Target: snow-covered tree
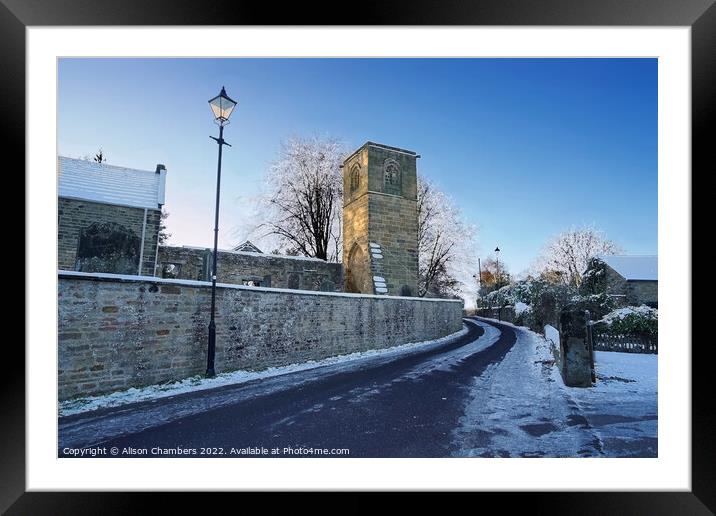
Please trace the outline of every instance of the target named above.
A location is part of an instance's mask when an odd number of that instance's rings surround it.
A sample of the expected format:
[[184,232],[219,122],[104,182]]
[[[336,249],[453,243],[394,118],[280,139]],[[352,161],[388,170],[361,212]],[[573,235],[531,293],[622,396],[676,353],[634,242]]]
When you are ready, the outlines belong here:
[[575,287],[579,286],[582,280],[582,275],[588,267],[590,259],[603,254],[616,254],[623,251],[617,244],[610,240],[600,231],[592,226],[584,226],[582,227],[573,227],[552,238],[543,249],[537,266],[546,275],[559,280],[564,284]]
[[453,200],[443,192],[430,180],[419,174],[417,188],[419,277],[418,295],[422,297],[427,295],[450,296],[463,294],[473,299],[476,288],[473,277],[477,269],[476,262],[475,227],[467,222]]
[[342,178],[340,166],[347,152],[342,142],[332,139],[313,138],[292,138],[283,142],[278,158],[267,170],[265,176],[266,192],[257,202],[257,212],[261,218],[251,233],[272,242],[272,249],[287,254],[302,255],[338,262],[341,252],[341,228]]

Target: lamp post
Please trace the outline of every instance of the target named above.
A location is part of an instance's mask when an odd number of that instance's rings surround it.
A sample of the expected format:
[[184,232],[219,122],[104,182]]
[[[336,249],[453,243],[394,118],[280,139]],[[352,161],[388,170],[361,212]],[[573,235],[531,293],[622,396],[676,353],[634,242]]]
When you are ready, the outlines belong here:
[[212,282],[211,301],[211,312],[208,330],[208,341],[207,364],[206,377],[215,377],[215,371],[214,367],[215,359],[216,330],[215,325],[215,304],[216,296],[218,231],[219,211],[221,170],[222,158],[222,149],[224,145],[230,146],[223,138],[223,130],[225,125],[229,123],[229,118],[233,110],[237,103],[227,95],[224,87],[222,85],[221,93],[208,101],[216,122],[219,126],[219,138],[209,136],[219,144],[218,151],[218,157],[216,191],[215,219],[214,232],[214,247],[212,263],[212,271],[211,278]]
[[500,251],[499,247],[495,247],[496,259],[496,279],[495,277],[496,290],[499,289],[499,255]]

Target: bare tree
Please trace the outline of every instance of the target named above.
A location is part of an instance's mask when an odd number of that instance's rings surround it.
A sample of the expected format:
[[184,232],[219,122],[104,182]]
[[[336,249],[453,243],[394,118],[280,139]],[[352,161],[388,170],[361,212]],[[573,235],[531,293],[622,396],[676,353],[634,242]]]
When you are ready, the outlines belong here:
[[591,226],[582,227],[573,227],[552,238],[544,248],[540,257],[538,266],[540,270],[554,278],[559,278],[564,284],[576,287],[580,285],[583,273],[587,268],[590,259],[599,255],[617,254],[623,251],[615,242],[607,239],[601,231]]
[[341,252],[341,228],[342,178],[340,166],[346,153],[343,143],[334,139],[302,138],[293,138],[283,143],[278,159],[268,169],[265,177],[268,191],[259,201],[262,220],[255,228],[260,237],[277,237],[276,250],[289,254],[295,254],[335,261],[339,260]]
[[417,208],[418,212],[418,239],[419,275],[418,296],[423,297],[429,294],[443,296],[456,295],[468,289],[476,289],[472,277],[476,268],[475,251],[475,228],[466,222],[452,199],[444,193],[430,180],[418,174]]

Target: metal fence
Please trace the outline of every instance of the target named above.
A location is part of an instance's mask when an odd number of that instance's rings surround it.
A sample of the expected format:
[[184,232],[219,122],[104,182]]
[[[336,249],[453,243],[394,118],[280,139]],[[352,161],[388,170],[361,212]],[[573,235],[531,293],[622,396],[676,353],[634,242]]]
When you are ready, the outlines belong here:
[[632,353],[658,354],[658,340],[641,335],[621,335],[595,334],[593,335],[593,349],[599,351],[614,351]]

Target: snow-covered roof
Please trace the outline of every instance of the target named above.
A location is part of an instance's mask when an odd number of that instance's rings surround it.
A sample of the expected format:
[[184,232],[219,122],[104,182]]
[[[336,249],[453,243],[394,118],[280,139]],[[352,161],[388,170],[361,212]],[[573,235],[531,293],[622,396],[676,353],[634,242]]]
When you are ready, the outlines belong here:
[[163,166],[158,165],[156,171],[141,170],[122,167],[86,160],[76,159],[60,156],[58,160],[58,197],[79,199],[102,203],[153,209],[159,209],[165,202],[166,171]]
[[634,255],[630,256],[624,255],[607,255],[598,257],[627,280],[649,280],[658,281],[658,258],[656,255],[640,256]]

